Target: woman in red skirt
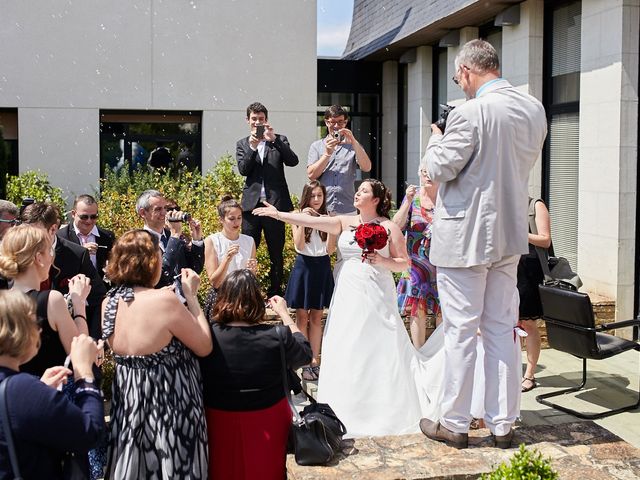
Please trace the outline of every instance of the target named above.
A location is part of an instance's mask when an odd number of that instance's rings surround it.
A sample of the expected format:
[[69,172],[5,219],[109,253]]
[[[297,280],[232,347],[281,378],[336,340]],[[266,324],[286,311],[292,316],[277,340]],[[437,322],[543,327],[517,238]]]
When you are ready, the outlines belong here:
[[[211,354],[201,360],[209,444],[209,479],[232,480],[256,479],[281,480],[285,478],[286,443],[292,420],[292,414],[285,395],[282,380],[279,337],[274,326],[264,324],[265,306],[258,282],[254,274],[248,270],[238,270],[229,274],[219,289],[216,303],[212,312],[212,334],[214,346]],[[269,300],[269,305],[280,317],[286,327],[284,345],[287,364],[293,368],[308,364],[312,356],[309,343],[288,314],[286,302],[276,295]]]

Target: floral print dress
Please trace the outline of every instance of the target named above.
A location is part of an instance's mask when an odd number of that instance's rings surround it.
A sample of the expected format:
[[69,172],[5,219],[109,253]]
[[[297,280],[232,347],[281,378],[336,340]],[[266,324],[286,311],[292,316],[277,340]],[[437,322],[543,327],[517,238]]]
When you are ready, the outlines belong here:
[[433,217],[433,209],[427,209],[421,206],[419,194],[416,194],[409,209],[408,220],[405,229],[407,247],[410,264],[408,271],[403,272],[397,286],[398,306],[401,314],[416,316],[419,308],[429,314],[437,315],[440,310],[436,279],[436,267],[432,265],[429,259]]

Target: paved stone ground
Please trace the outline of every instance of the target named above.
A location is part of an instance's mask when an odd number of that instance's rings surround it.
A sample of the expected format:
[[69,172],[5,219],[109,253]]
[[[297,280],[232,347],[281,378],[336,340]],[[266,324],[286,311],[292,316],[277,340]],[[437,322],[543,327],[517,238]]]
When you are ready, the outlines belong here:
[[[343,442],[343,452],[330,467],[299,467],[291,454],[287,460],[288,476],[289,480],[313,480],[372,479],[379,480],[470,479],[478,478],[481,474],[489,472],[512,455],[518,448],[503,450],[492,448],[488,430],[484,429],[471,432],[469,449],[456,450],[438,442],[432,441],[420,434],[391,437],[371,437]],[[577,422],[557,425],[522,426],[516,429],[514,445],[524,443],[530,448],[535,448],[546,457],[551,458],[553,467],[563,480],[635,479],[640,478],[640,451],[593,422]]]
[[[527,446],[536,448],[552,459],[552,465],[559,471],[561,479],[640,479],[640,409],[626,412],[592,422],[585,421],[538,403],[534,397],[542,393],[572,386],[580,383],[582,363],[580,359],[554,350],[547,349],[542,351],[537,374],[539,387],[522,395],[521,420],[518,425],[514,445],[524,442]],[[515,448],[507,451],[491,448],[487,430],[472,431],[469,449],[459,451],[417,435],[360,439],[345,445],[345,452],[332,467],[299,467],[290,454],[286,462],[290,480],[359,479],[472,479],[490,470],[515,452]],[[588,362],[588,375],[587,388],[580,393],[554,399],[556,403],[590,413],[594,413],[635,401],[638,397],[640,354],[634,350],[606,360]],[[315,393],[315,383],[309,382],[305,385],[310,393]]]

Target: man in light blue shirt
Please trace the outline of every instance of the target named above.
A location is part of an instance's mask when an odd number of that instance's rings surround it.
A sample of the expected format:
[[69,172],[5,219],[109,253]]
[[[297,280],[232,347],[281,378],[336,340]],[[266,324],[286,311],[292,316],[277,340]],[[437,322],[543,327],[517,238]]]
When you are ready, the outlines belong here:
[[362,146],[347,127],[348,115],[345,109],[339,105],[334,105],[325,110],[325,123],[329,132],[326,137],[313,143],[309,149],[307,172],[309,180],[319,180],[327,189],[327,209],[330,214],[355,214],[353,203],[355,192],[356,168],[358,167],[364,172],[369,172],[371,168],[371,160]]

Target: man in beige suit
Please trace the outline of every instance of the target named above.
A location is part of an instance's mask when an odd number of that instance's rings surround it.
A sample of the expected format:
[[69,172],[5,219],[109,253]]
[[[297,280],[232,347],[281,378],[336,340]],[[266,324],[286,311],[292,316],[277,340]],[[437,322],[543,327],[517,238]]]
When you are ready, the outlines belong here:
[[450,112],[444,135],[434,124],[425,155],[429,173],[440,185],[434,220],[430,259],[437,268],[438,289],[443,310],[445,360],[443,386],[445,384],[439,423],[422,418],[420,425],[425,436],[460,448],[467,448],[478,328],[482,334],[485,353],[485,422],[492,432],[496,447],[509,448],[513,435],[512,426],[519,414],[521,367],[515,344],[514,329],[518,315],[516,280],[519,255],[527,252],[527,189],[529,172],[541,151],[547,130],[544,108],[538,100],[517,90],[506,80],[500,78],[498,55],[489,42],[474,40],[464,45],[455,60],[456,74],[453,80],[465,91],[468,101]]

